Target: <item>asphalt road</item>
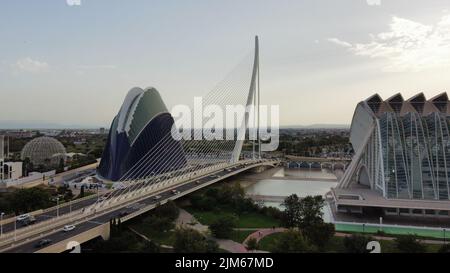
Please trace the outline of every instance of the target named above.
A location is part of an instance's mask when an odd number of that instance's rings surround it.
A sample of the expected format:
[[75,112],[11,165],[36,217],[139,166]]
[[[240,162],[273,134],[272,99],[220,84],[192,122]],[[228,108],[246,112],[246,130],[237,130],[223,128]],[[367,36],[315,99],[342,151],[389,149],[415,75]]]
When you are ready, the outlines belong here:
[[[209,182],[218,178],[217,176],[221,177],[231,172],[236,172],[249,166],[245,165],[241,165],[229,171],[224,170],[179,186],[175,188],[154,194],[145,199],[131,205],[113,211],[77,225],[75,229],[69,232],[63,232],[62,230],[63,226],[59,227],[60,231],[38,239],[33,240],[9,250],[5,253],[31,253],[41,249],[35,246],[41,239],[50,239],[52,244],[68,239],[76,235],[84,232],[95,227],[108,222],[112,219],[118,217],[123,213],[129,214],[137,211],[146,206],[167,200],[175,195],[171,192],[174,189],[182,193],[198,186]],[[72,206],[72,210],[80,209],[95,203],[96,199],[94,197],[92,201],[90,198]],[[38,220],[44,220],[57,215],[55,210],[44,215],[40,215],[35,218]],[[60,213],[69,213],[69,208],[60,208]],[[157,195],[162,196],[157,201],[154,197]]]

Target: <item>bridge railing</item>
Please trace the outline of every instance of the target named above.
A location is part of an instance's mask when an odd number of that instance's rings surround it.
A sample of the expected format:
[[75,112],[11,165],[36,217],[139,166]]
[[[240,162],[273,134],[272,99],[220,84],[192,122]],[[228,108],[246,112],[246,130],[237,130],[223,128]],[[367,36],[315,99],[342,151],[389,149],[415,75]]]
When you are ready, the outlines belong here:
[[[112,204],[98,210],[95,209],[90,211],[77,210],[71,213],[64,214],[61,216],[44,221],[18,230],[5,233],[0,239],[0,248],[10,248],[16,246],[18,241],[20,245],[31,240],[31,238],[41,238],[46,231],[46,235],[56,232],[66,224],[81,223],[108,213],[113,210],[116,210],[120,208],[147,198],[149,194],[155,193],[155,190],[144,195],[133,196],[133,198],[124,199],[120,202]],[[196,176],[198,177],[210,175],[218,171],[224,169],[218,167],[210,168],[211,172],[201,174]],[[227,164],[227,167],[232,167],[236,165],[241,165],[247,163],[246,161],[233,164]],[[171,187],[178,185],[183,182],[191,181],[192,179],[187,178],[179,183],[170,185]],[[161,190],[171,189],[167,187]],[[253,160],[249,160],[250,163]],[[251,169],[251,166],[247,167]]]

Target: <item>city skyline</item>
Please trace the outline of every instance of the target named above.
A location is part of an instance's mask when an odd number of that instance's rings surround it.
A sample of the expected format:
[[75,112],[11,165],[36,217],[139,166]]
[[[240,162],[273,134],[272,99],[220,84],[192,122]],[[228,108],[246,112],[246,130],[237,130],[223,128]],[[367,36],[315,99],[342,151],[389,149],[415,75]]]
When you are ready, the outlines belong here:
[[9,1],[2,4],[0,25],[13,27],[0,29],[0,34],[6,42],[0,44],[0,91],[9,103],[2,106],[0,124],[28,123],[59,124],[63,127],[108,127],[128,91],[136,86],[157,88],[170,109],[177,104],[192,101],[193,97],[205,94],[226,76],[229,72],[252,48],[252,38],[257,33],[261,39],[261,99],[263,104],[275,103],[281,105],[280,126],[319,124],[350,124],[354,105],[375,92],[384,98],[400,90],[406,99],[421,91],[429,98],[444,91],[450,82],[445,73],[448,68],[450,16],[448,12],[448,4],[443,1],[397,1],[393,3],[385,1],[289,1],[241,2],[232,1],[211,3],[206,2],[136,1],[132,4],[115,1],[81,1],[81,6],[70,6],[62,0],[33,3],[26,1]]

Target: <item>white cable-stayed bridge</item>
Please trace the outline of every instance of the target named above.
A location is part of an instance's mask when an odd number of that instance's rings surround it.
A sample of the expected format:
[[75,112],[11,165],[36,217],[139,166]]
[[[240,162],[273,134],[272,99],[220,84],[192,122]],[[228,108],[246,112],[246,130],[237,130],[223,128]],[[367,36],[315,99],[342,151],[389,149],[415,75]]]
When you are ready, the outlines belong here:
[[[28,227],[18,228],[11,221],[7,224],[0,238],[0,252],[61,252],[66,250],[68,244],[72,242],[82,243],[99,236],[109,238],[109,219],[120,218],[122,222],[133,218],[154,208],[158,205],[178,198],[232,176],[251,169],[277,166],[281,162],[271,159],[262,159],[261,154],[260,118],[259,111],[260,98],[259,85],[259,44],[256,36],[254,55],[243,60],[225,79],[203,97],[202,108],[207,109],[210,104],[223,109],[231,105],[255,106],[253,113],[247,112],[242,116],[235,119],[238,125],[233,128],[220,129],[203,122],[194,129],[189,129],[191,139],[180,138],[174,141],[174,132],[167,133],[130,168],[118,179],[121,187],[111,191],[99,198],[85,198],[67,209],[58,209],[56,216],[48,218]],[[253,137],[251,157],[245,158],[241,157],[245,136]],[[60,232],[65,225],[77,225],[76,229],[67,233]],[[42,247],[36,248],[36,243],[43,239],[50,239],[50,243]],[[203,112],[195,112],[190,118],[195,121],[202,118]],[[233,135],[233,138],[217,138],[219,131],[223,135]],[[45,211],[56,211],[55,207]],[[183,157],[179,152],[181,146]]]

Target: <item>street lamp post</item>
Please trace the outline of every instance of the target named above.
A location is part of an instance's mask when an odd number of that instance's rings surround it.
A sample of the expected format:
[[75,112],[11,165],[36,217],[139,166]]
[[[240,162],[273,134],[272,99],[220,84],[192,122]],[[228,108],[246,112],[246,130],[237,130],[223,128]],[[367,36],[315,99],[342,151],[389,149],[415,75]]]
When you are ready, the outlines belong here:
[[362,226],[363,228],[363,233],[365,233],[365,224],[364,222]]
[[17,217],[15,217],[14,226],[14,241],[16,241],[16,237],[17,223],[16,225],[17,221]]
[[59,197],[56,198],[57,204],[57,218],[59,218]]
[[0,215],[0,237],[2,237],[3,233],[3,217],[5,213],[3,212],[1,212]]

